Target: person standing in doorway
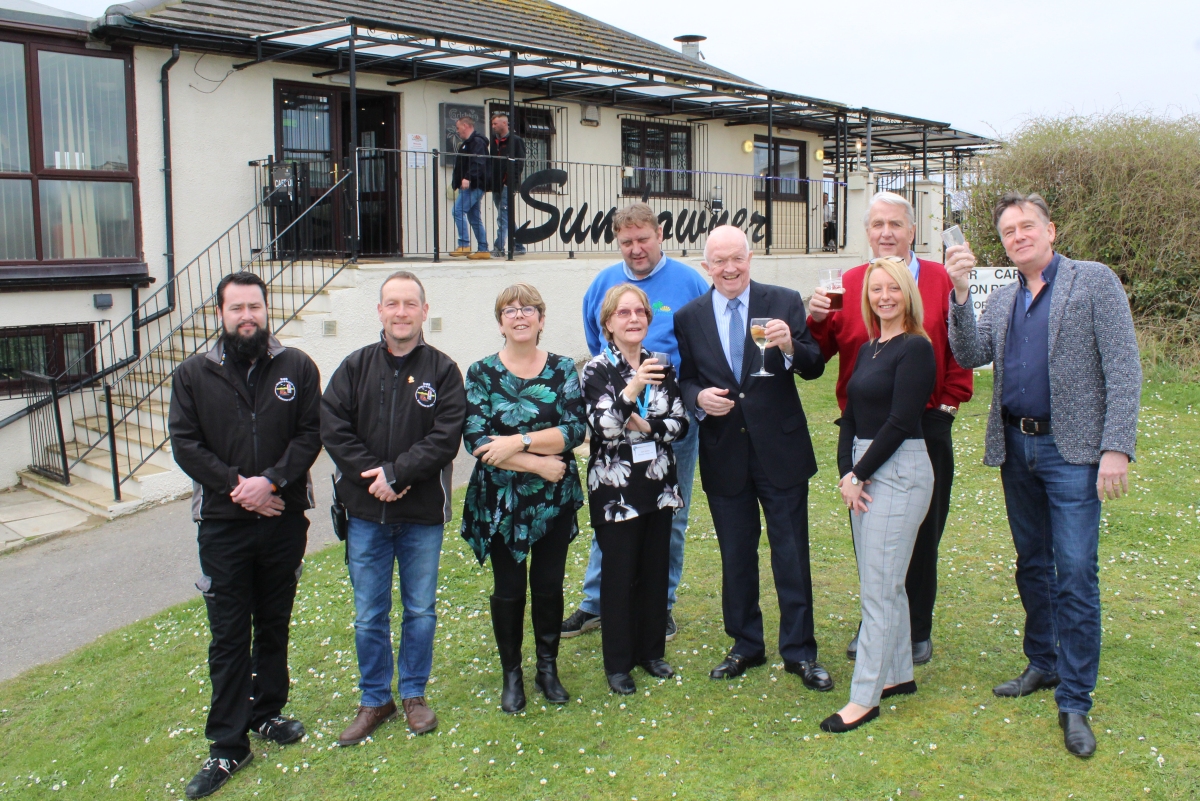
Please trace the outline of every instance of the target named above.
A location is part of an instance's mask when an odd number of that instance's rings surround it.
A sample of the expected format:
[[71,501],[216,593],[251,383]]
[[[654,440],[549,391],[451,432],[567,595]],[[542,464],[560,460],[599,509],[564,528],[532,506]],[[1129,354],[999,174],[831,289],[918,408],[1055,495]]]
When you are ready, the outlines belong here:
[[[628,282],[645,292],[654,316],[642,344],[647,350],[669,354],[677,375],[679,367],[679,350],[673,325],[674,314],[690,301],[708,292],[708,284],[695,269],[663,253],[663,232],[653,208],[644,203],[636,203],[619,210],[613,217],[613,231],[623,259],[600,272],[592,281],[583,299],[583,320],[588,347],[592,356],[600,355],[608,345],[600,320],[600,313],[605,295],[612,287]],[[682,574],[685,538],[699,445],[698,427],[690,417],[687,434],[673,443],[677,479],[683,503],[673,514],[669,556],[667,642],[676,637],[677,625],[672,612]],[[598,541],[593,538],[583,589],[584,597],[576,611],[562,623],[562,636],[570,638],[600,626],[602,555]]]
[[192,512],[197,523],[201,578],[197,585],[206,602],[212,638],[208,654],[212,696],[205,733],[212,742],[208,758],[184,790],[190,799],[211,795],[253,758],[247,731],[282,745],[297,741],[306,734],[302,722],[281,716],[290,688],[287,655],[290,619],[307,541],[308,520],[304,512],[313,506],[309,471],[320,450],[320,379],[317,367],[303,351],[284,347],[269,333],[266,285],[260,277],[247,271],[222,277],[215,292],[221,336],[210,351],[187,358],[174,373],[169,418],[172,453],[183,471],[194,480]]
[[[335,490],[348,511],[347,557],[355,604],[355,641],[360,671],[361,701],[355,718],[339,737],[339,745],[354,745],[366,739],[383,723],[399,715],[392,691],[393,677],[399,672],[398,688],[409,729],[418,736],[436,728],[437,720],[424,695],[432,667],[436,617],[437,578],[444,526],[451,518],[452,462],[457,454],[466,407],[462,375],[454,361],[424,341],[421,330],[429,312],[423,285],[414,273],[398,270],[381,284],[378,313],[382,328],[380,341],[351,353],[334,372],[321,401],[321,440],[339,471]],[[398,570],[403,615],[397,663],[394,667],[390,621],[394,567]]]
[[[497,215],[497,234],[494,241],[495,255],[503,258],[506,254],[505,248],[509,231],[509,204],[520,190],[526,155],[525,141],[515,132],[511,130],[509,115],[499,111],[491,116],[492,138],[490,146],[491,162],[491,183]],[[525,245],[515,244],[514,254],[525,254]]]
[[[485,192],[489,187],[490,170],[488,157],[489,147],[487,138],[476,130],[474,119],[464,115],[456,123],[456,132],[461,141],[455,159],[450,185],[458,192],[452,210],[458,238],[458,247],[448,255],[455,256],[464,256],[470,259],[491,259],[488,249],[486,230],[482,221],[481,203]],[[470,235],[473,230],[479,248],[472,252]]]

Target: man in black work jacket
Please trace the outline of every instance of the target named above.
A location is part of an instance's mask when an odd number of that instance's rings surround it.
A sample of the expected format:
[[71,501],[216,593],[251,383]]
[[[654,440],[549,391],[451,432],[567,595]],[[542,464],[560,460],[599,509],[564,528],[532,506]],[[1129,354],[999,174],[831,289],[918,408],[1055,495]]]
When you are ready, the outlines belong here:
[[[505,256],[505,246],[509,228],[508,203],[520,190],[526,155],[526,146],[522,138],[511,129],[508,115],[502,111],[493,114],[491,119],[492,135],[490,154],[494,157],[491,161],[491,184],[497,215],[497,234],[494,241],[495,254],[499,257]],[[523,254],[526,250],[524,246],[517,244],[514,248],[514,253]]]
[[223,333],[213,349],[189,357],[174,372],[169,420],[172,450],[179,467],[194,481],[193,517],[197,524],[202,577],[197,584],[206,601],[212,638],[209,653],[212,699],[206,729],[211,755],[186,789],[189,799],[210,795],[252,758],[247,731],[284,745],[302,738],[305,726],[280,714],[289,697],[287,653],[290,618],[307,540],[308,520],[303,512],[313,505],[308,473],[320,450],[320,378],[316,365],[304,352],[279,345],[267,328],[266,286],[256,274],[242,272],[224,277],[217,287],[217,310]]
[[[389,276],[381,286],[378,310],[382,328],[381,341],[351,353],[334,372],[321,401],[321,429],[324,445],[339,470],[336,489],[349,514],[347,554],[355,601],[356,652],[359,660],[361,700],[355,719],[339,738],[339,745],[353,745],[366,739],[383,723],[399,715],[392,691],[393,675],[399,674],[398,687],[408,725],[415,735],[436,729],[437,719],[424,700],[431,669],[436,621],[437,573],[445,523],[451,519],[451,468],[460,446],[466,406],[462,374],[452,359],[424,342],[421,330],[428,313],[424,289],[416,275],[402,270]],[[393,663],[390,622],[394,563],[398,565],[403,616],[396,670]]]
[[[458,192],[452,210],[458,238],[458,247],[449,254],[453,256],[465,256],[470,259],[491,259],[488,249],[486,231],[482,221],[481,203],[484,194],[490,187],[489,146],[487,138],[476,130],[474,120],[465,116],[456,121],[456,133],[462,141],[455,157],[451,185]],[[470,245],[470,231],[474,232],[478,245],[478,250],[472,253]]]

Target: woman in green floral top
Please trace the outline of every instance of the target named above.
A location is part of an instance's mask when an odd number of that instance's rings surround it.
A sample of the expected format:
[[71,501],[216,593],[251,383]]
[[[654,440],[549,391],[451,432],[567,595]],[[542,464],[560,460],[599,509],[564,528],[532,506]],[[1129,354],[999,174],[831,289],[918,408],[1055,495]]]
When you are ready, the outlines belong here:
[[527,580],[530,588],[537,659],[536,684],[550,703],[566,703],[570,697],[558,679],[556,664],[561,628],[565,563],[569,545],[578,532],[576,514],[583,504],[583,494],[573,450],[583,442],[586,426],[583,398],[573,360],[538,348],[546,307],[536,288],[520,282],[500,292],[494,310],[506,345],[498,352],[471,365],[466,376],[467,414],[463,436],[466,447],[479,459],[469,482],[461,531],[482,564],[491,555],[494,578],[491,615],[505,680],[500,702],[504,712],[517,713],[525,707],[521,651]]

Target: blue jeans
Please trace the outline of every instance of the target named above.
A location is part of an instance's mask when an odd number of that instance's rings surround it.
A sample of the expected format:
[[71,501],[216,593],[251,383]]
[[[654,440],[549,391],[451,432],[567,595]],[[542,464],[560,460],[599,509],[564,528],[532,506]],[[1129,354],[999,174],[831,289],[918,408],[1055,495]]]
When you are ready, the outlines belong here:
[[[680,582],[683,568],[685,536],[698,455],[699,425],[689,413],[689,430],[683,439],[672,444],[676,462],[677,477],[684,505],[678,508],[673,515],[668,569],[668,610],[672,610],[676,602],[677,588]],[[600,614],[602,552],[594,535],[584,582],[584,599],[579,605],[580,609],[594,615]]]
[[478,243],[478,251],[484,252],[488,250],[486,230],[483,225],[481,213],[481,202],[484,192],[480,189],[460,189],[457,193],[452,212],[457,231],[459,247],[470,247],[470,234],[468,230],[468,221]]
[[356,613],[355,640],[360,672],[361,706],[380,707],[392,699],[391,684],[394,675],[390,623],[393,565],[398,564],[403,615],[398,656],[399,688],[401,699],[422,696],[431,671],[436,623],[436,592],[439,560],[444,528],[439,525],[381,524],[350,516],[347,540],[350,578],[353,586]]
[[1092,705],[1090,694],[1096,686],[1101,646],[1101,612],[1099,588],[1098,543],[1101,506],[1096,489],[1098,465],[1071,465],[1062,458],[1052,435],[1025,435],[1013,426],[1005,426],[1007,456],[1001,470],[1007,512],[1017,555],[1016,582],[1026,614],[1024,651],[1032,668],[1044,674],[1057,673],[1061,681],[1054,696],[1061,712],[1087,714]]

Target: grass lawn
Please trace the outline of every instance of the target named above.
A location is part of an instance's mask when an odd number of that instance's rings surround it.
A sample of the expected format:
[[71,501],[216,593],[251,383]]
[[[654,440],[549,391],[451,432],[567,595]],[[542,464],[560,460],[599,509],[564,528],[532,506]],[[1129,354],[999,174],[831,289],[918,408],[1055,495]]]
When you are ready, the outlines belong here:
[[[530,707],[516,718],[498,711],[500,678],[487,610],[491,571],[477,565],[451,523],[442,559],[439,626],[429,699],[441,722],[436,733],[414,739],[399,721],[379,730],[376,740],[348,750],[332,746],[357,704],[351,593],[340,546],[309,558],[294,614],[291,662],[294,686],[288,712],[306,722],[310,736],[291,747],[255,747],[255,760],[216,796],[225,799],[691,799],[1187,799],[1200,797],[1200,392],[1196,384],[1146,383],[1131,497],[1106,505],[1100,546],[1105,645],[1092,720],[1099,742],[1096,756],[1086,763],[1065,753],[1050,692],[1014,701],[993,698],[990,687],[1022,671],[1022,610],[1013,583],[1014,558],[997,471],[980,464],[991,375],[977,377],[978,400],[964,407],[956,427],[958,467],[951,518],[941,548],[941,583],[931,664],[916,669],[920,693],[885,706],[880,720],[847,735],[823,735],[816,724],[846,702],[853,667],[842,652],[858,619],[856,576],[846,517],[835,493],[833,364],[823,379],[802,387],[822,470],[812,483],[811,538],[818,642],[838,687],[830,694],[807,692],[773,652],[777,615],[764,536],[761,559],[770,662],[735,682],[714,682],[706,675],[729,646],[721,623],[719,554],[702,492],[697,492],[678,607],[679,636],[666,651],[680,678],[658,683],[638,672],[639,693],[626,699],[608,693],[596,632],[564,642],[559,669],[574,699],[563,708],[544,706],[529,680]],[[110,634],[67,657],[0,685],[0,798],[178,798],[205,754],[208,622],[197,600]],[[567,578],[569,608],[579,596],[589,540],[586,532],[572,546]]]

